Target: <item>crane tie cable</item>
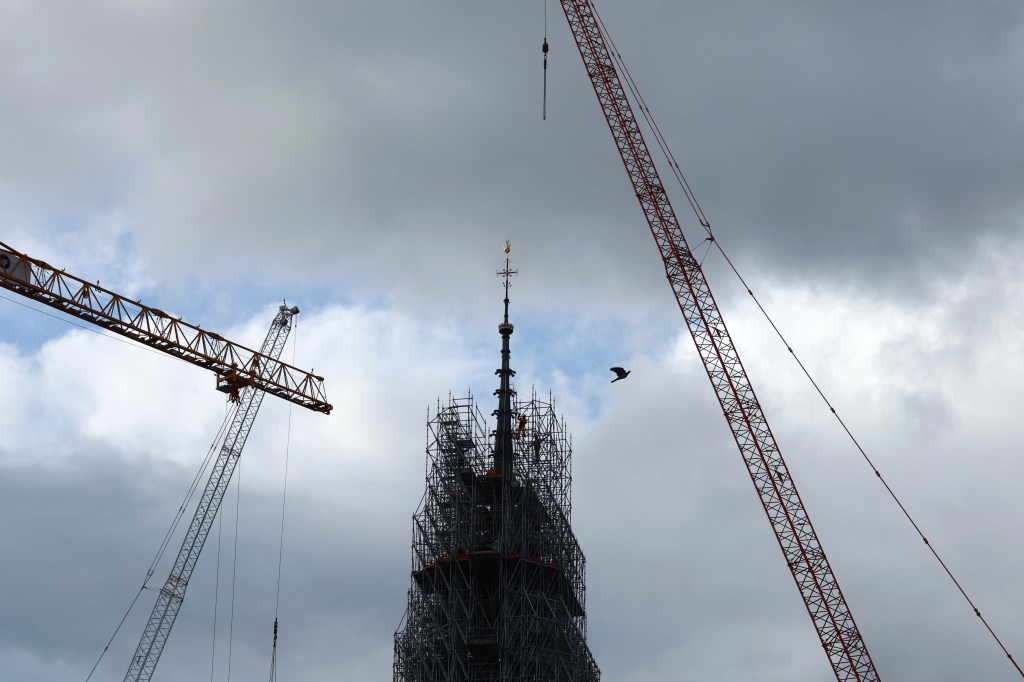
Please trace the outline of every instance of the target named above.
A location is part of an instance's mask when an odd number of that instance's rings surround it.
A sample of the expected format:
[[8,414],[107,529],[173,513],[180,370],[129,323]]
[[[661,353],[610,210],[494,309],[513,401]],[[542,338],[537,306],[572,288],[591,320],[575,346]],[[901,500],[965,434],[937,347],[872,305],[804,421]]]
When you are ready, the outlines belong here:
[[218,526],[215,578],[214,603],[212,628],[211,645],[211,655],[210,682],[214,682],[215,674],[217,634],[219,607],[220,580],[221,572],[222,535],[223,533],[223,514],[217,514]]
[[227,682],[231,681],[233,654],[233,638],[235,615],[237,576],[238,545],[241,505],[240,507],[242,479],[242,463],[240,459],[236,469],[235,483],[236,487],[236,498],[235,523],[233,543],[232,573],[231,580],[231,596],[229,618],[227,676]]
[[938,552],[925,535],[906,507],[886,480],[808,370],[767,311],[748,285],[722,247],[718,240],[712,240],[723,257],[746,291],[796,362],[800,369],[838,422],[843,430],[872,471],[939,564],[1012,664],[1023,679],[1024,672],[962,586]]
[[[166,357],[165,353],[132,340],[118,337],[65,318],[34,307],[6,296],[0,295],[0,299],[6,300],[10,302],[38,313],[114,341],[125,344],[138,349],[154,353]],[[185,363],[189,361],[174,355],[170,355],[170,357]]]
[[[186,509],[193,498],[203,474],[207,468],[217,448],[217,444],[229,423],[230,410],[222,423],[212,444],[198,470],[186,494],[147,569],[143,583],[107,642],[88,675],[85,682],[89,682],[143,592],[154,588],[149,587],[149,581],[166,550],[172,537],[184,515]],[[48,313],[26,306],[33,310],[48,315]],[[100,334],[117,341],[122,339]],[[146,350],[151,350],[141,346],[137,346]]]
[[[289,404],[286,437],[284,477],[282,496],[281,515],[279,538],[279,548],[275,602],[275,616],[273,628],[273,640],[269,682],[276,682],[277,647],[279,628],[279,613],[283,557],[283,546],[285,530],[285,519],[290,453],[290,441],[293,409]],[[293,365],[297,348],[298,324],[297,320],[293,323],[292,337]]]

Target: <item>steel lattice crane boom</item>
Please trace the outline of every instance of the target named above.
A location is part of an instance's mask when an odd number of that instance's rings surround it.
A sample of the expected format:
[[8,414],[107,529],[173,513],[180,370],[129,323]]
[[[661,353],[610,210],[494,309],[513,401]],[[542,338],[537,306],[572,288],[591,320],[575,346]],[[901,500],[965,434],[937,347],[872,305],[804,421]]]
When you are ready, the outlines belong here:
[[[235,411],[204,490],[171,572],[160,591],[125,678],[125,682],[149,681],[152,676],[184,598],[189,581],[209,532],[213,524],[265,392],[251,385],[241,389]],[[272,324],[260,351],[261,356],[277,359],[280,355],[290,332],[292,317],[299,312],[297,308],[282,305]]]
[[662,257],[668,279],[754,485],[838,681],[878,681],[876,670],[790,475],[701,268],[688,245],[657,170],[615,66],[609,46],[590,0],[559,0],[621,158]]
[[251,350],[152,308],[52,267],[0,242],[0,286],[216,373],[218,390],[228,393],[235,408],[202,495],[172,569],[159,594],[125,678],[126,682],[150,681],[182,603],[190,579],[225,494],[265,393],[270,393],[314,411],[329,414],[332,408],[324,393],[323,378],[281,362],[279,358],[292,327],[292,319],[300,310],[296,307],[281,306],[259,351]]
[[143,305],[102,287],[56,269],[44,262],[30,257],[0,242],[0,287],[7,289],[191,363],[212,370],[218,376],[218,389],[226,392],[250,383],[261,390],[317,412],[329,414],[332,407],[326,400],[322,377],[304,371],[183,321],[155,308]]

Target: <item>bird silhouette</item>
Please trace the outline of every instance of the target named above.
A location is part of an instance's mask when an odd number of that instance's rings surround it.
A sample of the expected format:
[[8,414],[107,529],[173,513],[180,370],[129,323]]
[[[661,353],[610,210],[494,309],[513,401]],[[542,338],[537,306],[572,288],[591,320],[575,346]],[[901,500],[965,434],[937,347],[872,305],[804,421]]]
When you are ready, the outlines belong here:
[[613,367],[609,369],[616,374],[616,378],[611,381],[611,383],[624,379],[632,372],[627,370],[626,370],[621,367]]

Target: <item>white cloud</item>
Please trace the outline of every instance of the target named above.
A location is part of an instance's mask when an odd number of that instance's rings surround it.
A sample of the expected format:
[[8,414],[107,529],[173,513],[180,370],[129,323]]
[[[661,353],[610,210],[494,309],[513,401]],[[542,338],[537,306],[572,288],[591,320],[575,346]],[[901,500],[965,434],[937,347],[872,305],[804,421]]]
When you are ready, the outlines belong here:
[[[663,274],[564,26],[552,15],[548,122],[539,120],[539,15],[519,7],[301,3],[280,7],[96,1],[58,6],[7,2],[0,7],[0,78],[8,105],[0,113],[0,239],[69,272],[178,313],[252,347],[264,336],[277,297],[299,303],[297,363],[327,377],[333,416],[292,411],[281,669],[307,679],[389,679],[391,642],[408,586],[410,517],[422,493],[426,412],[438,395],[472,389],[486,408],[497,360],[497,247],[511,237],[515,267],[513,360],[521,391],[552,388],[575,439],[576,529],[588,558],[591,646],[608,679],[824,680],[828,670],[663,278]],[[733,4],[700,9],[658,0],[604,12],[721,237],[826,393],[1016,655],[1021,658],[1019,525],[1021,460],[1015,431],[1020,382],[1021,186],[1019,53],[1020,9],[998,4],[738,12]],[[19,588],[0,603],[0,669],[21,682],[81,680],[119,618],[223,415],[222,399],[201,370],[49,321],[6,302],[1,306],[0,515],[9,520],[0,579]],[[1009,668],[766,326],[727,278],[711,284],[860,627],[885,679],[941,681],[1009,676]],[[269,398],[244,456],[236,676],[266,674],[288,407]],[[162,675],[191,679],[208,673],[214,563],[203,561],[161,667]],[[120,673],[142,627],[136,613],[103,664],[106,678]],[[635,373],[611,387],[607,367],[620,363]]]
[[[538,374],[529,362],[547,347],[543,333],[519,323],[512,350],[522,380],[553,389],[575,441],[575,524],[588,561],[592,648],[607,677],[656,680],[683,668],[694,679],[727,679],[756,672],[764,679],[809,679],[828,674],[813,634],[685,332],[622,353],[634,374],[612,386],[603,365],[569,374],[554,367]],[[426,412],[436,395],[473,388],[486,412],[498,357],[497,333],[473,334],[451,321],[416,319],[394,309],[333,306],[298,316],[296,362],[327,376],[332,417],[292,410],[284,603],[302,660],[286,659],[294,674],[357,670],[350,678],[387,679],[391,633],[398,624],[408,583],[409,518],[422,494]],[[24,390],[5,398],[7,442],[31,445],[4,449],[4,468],[25,486],[13,506],[34,495],[27,517],[14,507],[4,513],[25,518],[5,580],[23,583],[26,602],[7,607],[10,623],[55,597],[69,603],[79,626],[38,644],[6,637],[12,656],[62,660],[35,679],[60,680],[62,666],[83,670],[118,617],[220,418],[222,395],[212,392],[203,371],[76,329],[31,352],[6,346],[0,359]],[[932,304],[913,309],[837,292],[768,288],[768,309],[785,311],[783,327],[872,456],[1010,643],[1019,629],[1007,608],[1023,558],[1004,542],[1020,519],[1013,482],[1021,467],[1007,419],[1012,421],[1012,381],[1024,368],[1001,350],[1022,328],[1016,316],[982,316],[969,333],[956,323],[983,298],[1004,295],[1019,275],[1014,257],[996,253],[978,267],[987,277],[941,288]],[[922,669],[941,680],[941,666],[921,662],[935,637],[971,637],[971,645],[945,644],[971,667],[999,673],[1002,664],[865,465],[812,395],[786,354],[748,306],[726,311],[732,331],[836,572],[880,668],[905,674]],[[242,536],[245,625],[236,630],[237,670],[260,672],[273,587],[288,406],[269,397],[243,459]],[[212,553],[203,562],[162,666],[182,674],[199,674],[210,663],[195,653],[210,645]],[[31,521],[46,508],[73,510],[58,537],[93,529],[66,549],[62,583],[95,581],[98,589],[55,595],[33,557],[55,552],[53,527]],[[269,308],[222,334],[255,346],[272,312]],[[105,662],[108,674],[121,666],[140,629],[132,620]],[[345,641],[368,626],[374,634],[338,648],[323,643]],[[746,655],[722,661],[743,637]],[[934,403],[942,423],[916,413]],[[232,527],[234,497],[228,496],[225,516]],[[112,553],[122,565],[109,572]]]

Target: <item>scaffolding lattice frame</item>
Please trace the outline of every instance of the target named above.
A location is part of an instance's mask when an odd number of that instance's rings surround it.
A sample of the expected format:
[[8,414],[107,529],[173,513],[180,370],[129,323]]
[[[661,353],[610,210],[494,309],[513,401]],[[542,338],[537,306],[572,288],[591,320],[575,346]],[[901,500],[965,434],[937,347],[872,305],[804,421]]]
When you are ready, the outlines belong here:
[[394,682],[464,681],[469,682],[548,680],[555,682],[598,682],[601,674],[586,644],[585,559],[571,528],[571,440],[550,396],[542,401],[533,391],[529,400],[519,401],[513,394],[514,454],[507,476],[495,469],[493,446],[498,431],[490,429],[471,395],[438,403],[435,415],[428,423],[426,492],[413,519],[412,575],[407,612],[395,636]]

